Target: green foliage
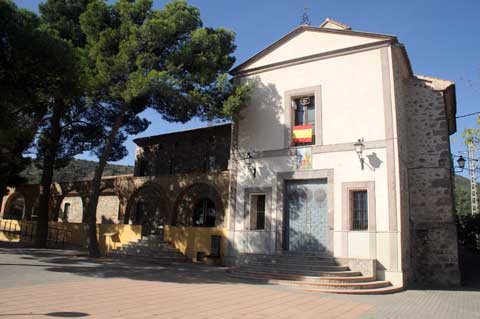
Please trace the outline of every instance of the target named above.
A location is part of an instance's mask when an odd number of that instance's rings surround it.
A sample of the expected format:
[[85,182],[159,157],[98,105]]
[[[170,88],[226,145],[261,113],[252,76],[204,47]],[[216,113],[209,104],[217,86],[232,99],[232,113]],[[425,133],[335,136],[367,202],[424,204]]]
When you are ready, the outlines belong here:
[[[459,242],[474,250],[480,250],[480,214],[472,215],[471,207],[470,188],[470,180],[462,176],[455,176],[455,202],[457,215],[456,218],[458,237]],[[478,185],[479,189],[480,185]]]
[[[64,167],[54,171],[53,180],[55,182],[68,182],[86,179],[91,179],[93,176],[97,162],[77,159],[73,159]],[[35,165],[33,160],[22,173],[21,176],[25,178],[27,183],[32,184],[37,184],[40,182],[42,171]],[[104,171],[104,176],[108,176],[129,174],[133,174],[133,166],[123,165],[107,164]]]
[[43,23],[53,30],[55,30],[60,38],[69,40],[76,47],[84,47],[86,39],[81,29],[80,24],[79,17],[85,10],[90,1],[91,0],[48,0],[45,2],[39,4],[39,10],[41,14],[41,19]]
[[464,138],[465,142],[465,144],[470,145],[468,144],[473,144],[477,145],[480,144],[480,114],[477,118],[477,128],[469,128],[465,129],[462,133],[462,137]]
[[92,96],[102,102],[102,107],[107,109],[107,115],[118,113],[121,105],[128,104],[124,122],[136,121],[140,126],[137,131],[132,124],[130,130],[134,133],[146,128],[146,123],[134,118],[147,107],[155,108],[168,121],[186,122],[193,117],[199,117],[203,119],[230,118],[237,113],[247,97],[248,87],[238,86],[228,81],[227,72],[235,61],[232,55],[235,48],[233,32],[223,29],[203,28],[198,9],[188,5],[186,1],[174,1],[167,4],[163,10],[151,10],[151,1],[145,0],[131,1],[121,0],[111,6],[102,0],[92,1],[85,13],[80,18],[82,29],[87,37],[87,45],[90,70],[89,77]]
[[457,215],[466,215],[471,214],[471,209],[470,188],[470,180],[462,176],[455,176],[455,203]]
[[457,222],[458,236],[459,242],[465,244],[469,248],[475,250],[480,250],[480,214],[473,215],[469,214],[465,215],[461,215],[457,216]]
[[163,10],[152,10],[152,0],[121,0],[111,5],[101,0],[94,0],[88,6],[86,12],[80,16],[82,30],[86,36],[87,46],[89,95],[92,105],[88,119],[96,128],[95,133],[100,144],[91,148],[99,158],[99,164],[92,182],[92,190],[87,210],[90,229],[90,256],[97,257],[99,253],[95,228],[95,218],[102,173],[107,160],[113,161],[125,156],[126,150],[123,144],[129,134],[136,134],[146,129],[150,125],[148,121],[139,117],[139,113],[150,107],[156,110],[168,121],[185,122],[197,116],[202,119],[227,118],[242,106],[236,104],[245,101],[244,97],[230,98],[234,95],[248,91],[227,83],[227,73],[235,61],[232,55],[235,48],[233,32],[222,29],[203,28],[198,9],[189,5],[184,1],[177,0],[167,4]]
[[61,57],[56,57],[58,40],[52,38],[49,33],[40,26],[40,21],[33,13],[19,9],[10,1],[0,1],[0,108],[2,112],[0,119],[0,193],[4,190],[6,186],[14,186],[23,181],[20,173],[30,161],[23,157],[23,153],[30,147],[39,126],[45,115],[50,89],[58,83],[55,71],[62,62]]

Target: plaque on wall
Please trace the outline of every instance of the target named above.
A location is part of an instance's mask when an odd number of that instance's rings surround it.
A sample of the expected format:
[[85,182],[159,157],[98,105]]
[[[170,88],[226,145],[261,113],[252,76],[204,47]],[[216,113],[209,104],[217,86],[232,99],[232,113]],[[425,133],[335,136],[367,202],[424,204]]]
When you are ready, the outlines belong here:
[[295,149],[295,169],[297,170],[312,169],[312,148],[310,147],[300,147]]

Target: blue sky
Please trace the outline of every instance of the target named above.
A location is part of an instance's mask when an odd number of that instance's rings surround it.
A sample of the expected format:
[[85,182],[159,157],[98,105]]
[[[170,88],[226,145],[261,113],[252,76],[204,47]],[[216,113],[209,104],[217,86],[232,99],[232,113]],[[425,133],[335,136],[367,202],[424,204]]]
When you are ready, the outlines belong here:
[[[237,65],[298,26],[305,7],[307,6],[312,27],[319,25],[327,16],[351,26],[355,30],[396,35],[406,47],[415,73],[432,76],[455,81],[457,92],[457,115],[480,111],[480,43],[479,39],[480,25],[480,1],[476,0],[385,0],[379,1],[375,0],[313,1],[272,0],[262,1],[192,0],[188,2],[199,8],[205,26],[224,27],[233,30],[236,34],[237,49],[235,53]],[[133,165],[134,161],[135,147],[132,138],[158,134],[207,125],[197,121],[192,121],[186,124],[174,124],[163,121],[161,117],[150,111],[143,113],[152,123],[148,130],[134,137],[130,137],[127,143],[129,155],[117,163]],[[475,126],[475,116],[457,120],[458,132],[452,138],[452,153],[465,149],[459,133],[465,128]],[[38,12],[39,0],[16,0],[17,5]],[[154,1],[155,8],[162,8],[167,1]],[[97,159],[84,153],[80,158],[95,160]]]

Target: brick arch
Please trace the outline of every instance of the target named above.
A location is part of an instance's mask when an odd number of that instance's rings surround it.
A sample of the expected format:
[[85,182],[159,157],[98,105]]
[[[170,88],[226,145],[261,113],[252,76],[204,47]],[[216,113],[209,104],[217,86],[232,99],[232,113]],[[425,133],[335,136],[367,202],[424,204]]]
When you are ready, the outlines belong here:
[[145,235],[158,232],[161,226],[171,224],[170,204],[165,191],[161,186],[152,182],[148,182],[135,190],[128,200],[125,212],[124,222],[133,224],[142,225],[142,233]]
[[213,185],[206,183],[196,183],[187,187],[178,195],[173,208],[173,212],[172,225],[181,226],[193,226],[193,218],[195,206],[202,200],[211,200],[215,206],[216,213],[215,216],[215,226],[220,226],[223,224],[225,216],[225,208],[220,193]]

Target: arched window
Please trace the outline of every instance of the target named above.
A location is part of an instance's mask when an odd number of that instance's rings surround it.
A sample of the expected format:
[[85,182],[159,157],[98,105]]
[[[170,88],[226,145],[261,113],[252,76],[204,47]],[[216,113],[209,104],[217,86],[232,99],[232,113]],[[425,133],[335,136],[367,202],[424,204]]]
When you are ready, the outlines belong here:
[[10,203],[5,211],[5,215],[2,217],[5,219],[21,220],[24,218],[25,214],[25,200],[24,196],[20,194],[17,194],[13,196],[15,196]]
[[194,210],[193,219],[193,227],[215,227],[215,222],[216,210],[215,205],[213,201],[209,199],[201,199],[195,206]]

